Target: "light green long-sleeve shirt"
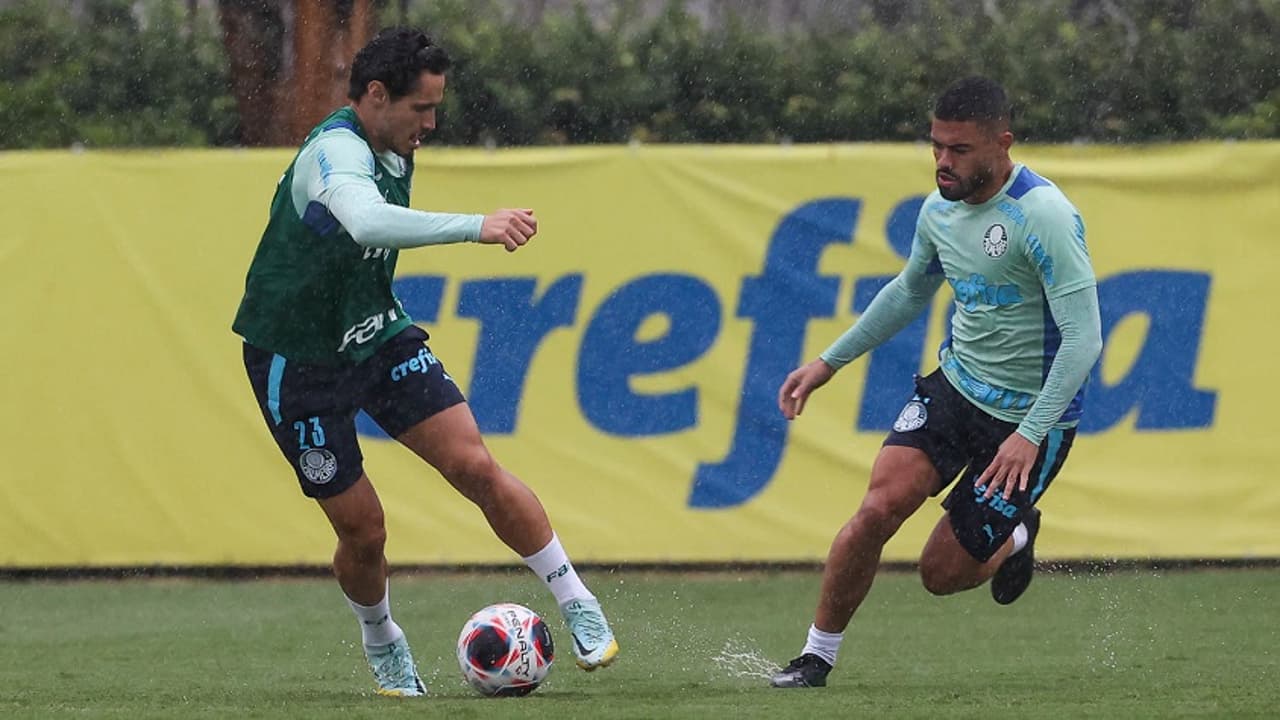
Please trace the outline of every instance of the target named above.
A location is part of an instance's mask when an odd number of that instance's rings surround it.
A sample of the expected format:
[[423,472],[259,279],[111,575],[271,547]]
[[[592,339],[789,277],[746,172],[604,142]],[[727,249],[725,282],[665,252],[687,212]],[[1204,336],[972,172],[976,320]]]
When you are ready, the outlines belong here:
[[893,336],[921,312],[944,281],[953,287],[955,308],[950,331],[939,352],[940,365],[948,380],[971,401],[996,418],[1019,424],[1018,432],[1038,445],[1050,428],[1077,425],[1083,406],[1083,386],[1101,351],[1101,331],[1095,279],[1085,243],[1083,220],[1058,187],[1018,164],[996,196],[979,205],[947,201],[934,191],[922,206],[910,256],[903,271],[880,292],[856,323],[821,355],[832,368],[839,368]]

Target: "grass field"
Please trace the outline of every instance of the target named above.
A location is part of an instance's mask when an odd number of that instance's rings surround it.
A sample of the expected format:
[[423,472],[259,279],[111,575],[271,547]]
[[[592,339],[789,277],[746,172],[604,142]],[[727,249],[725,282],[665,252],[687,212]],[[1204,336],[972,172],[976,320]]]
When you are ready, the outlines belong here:
[[1280,570],[1040,574],[1026,597],[1007,609],[995,606],[985,588],[950,598],[931,598],[911,574],[883,574],[847,636],[839,665],[825,690],[781,691],[765,687],[763,673],[798,652],[815,600],[818,576],[802,572],[686,574],[595,571],[587,577],[609,612],[623,648],[617,665],[589,675],[575,668],[565,646],[545,686],[526,699],[479,698],[462,683],[452,651],[457,633],[469,612],[496,600],[513,600],[547,614],[556,641],[567,636],[549,598],[529,574],[422,575],[396,577],[392,588],[396,619],[406,628],[433,698],[396,701],[375,696],[358,644],[358,630],[334,582],[312,579],[241,582],[170,580],[0,583],[0,718],[507,718],[923,718],[1075,718],[1280,717]]

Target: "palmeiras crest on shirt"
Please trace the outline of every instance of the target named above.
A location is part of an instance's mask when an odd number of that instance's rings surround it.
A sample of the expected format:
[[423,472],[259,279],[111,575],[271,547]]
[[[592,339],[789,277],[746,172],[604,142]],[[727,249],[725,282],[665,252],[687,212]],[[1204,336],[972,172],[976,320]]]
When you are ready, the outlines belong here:
[[303,452],[299,457],[298,464],[305,478],[313,484],[325,484],[329,482],[335,477],[337,470],[337,460],[333,453],[323,448],[312,448]]
[[1007,251],[1008,245],[1008,238],[1006,229],[1003,225],[998,223],[990,226],[986,231],[983,238],[983,248],[985,253],[990,257],[995,258],[999,258]]
[[907,403],[900,413],[893,426],[895,432],[910,432],[923,427],[927,420],[927,409],[924,403],[914,400]]

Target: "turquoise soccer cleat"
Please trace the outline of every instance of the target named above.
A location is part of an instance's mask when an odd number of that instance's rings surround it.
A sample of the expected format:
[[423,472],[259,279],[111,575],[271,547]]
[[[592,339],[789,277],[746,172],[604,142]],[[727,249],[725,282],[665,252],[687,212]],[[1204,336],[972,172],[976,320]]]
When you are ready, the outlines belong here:
[[387,645],[365,646],[365,651],[377,685],[377,693],[384,696],[397,697],[417,697],[426,695],[426,688],[418,674],[406,638],[403,637]]
[[615,660],[619,650],[619,646],[597,600],[593,599],[571,600],[560,607],[571,634],[572,646],[577,665],[588,672],[600,667],[607,667]]

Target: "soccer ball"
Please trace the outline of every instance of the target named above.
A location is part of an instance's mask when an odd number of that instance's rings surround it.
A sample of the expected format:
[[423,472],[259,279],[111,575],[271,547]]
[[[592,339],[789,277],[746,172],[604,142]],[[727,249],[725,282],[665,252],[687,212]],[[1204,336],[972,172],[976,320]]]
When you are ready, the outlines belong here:
[[523,696],[537,688],[547,676],[553,660],[553,643],[547,626],[537,614],[528,608],[515,603],[500,603],[483,608],[470,617],[464,625],[457,643],[457,655],[464,678],[476,690],[486,696]]

